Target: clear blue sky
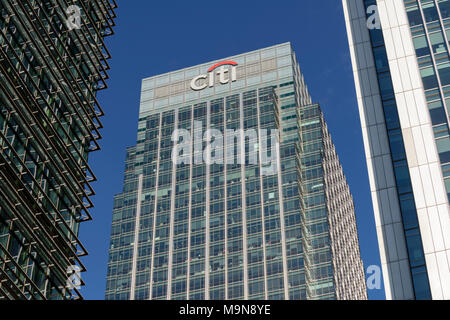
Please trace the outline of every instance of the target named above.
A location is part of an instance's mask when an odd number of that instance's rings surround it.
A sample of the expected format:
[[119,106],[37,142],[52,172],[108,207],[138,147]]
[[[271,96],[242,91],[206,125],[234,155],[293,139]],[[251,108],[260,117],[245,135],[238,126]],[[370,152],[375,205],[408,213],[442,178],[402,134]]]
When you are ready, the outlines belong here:
[[[90,254],[83,260],[89,271],[82,276],[87,284],[82,290],[86,299],[103,299],[106,282],[107,257],[114,195],[121,192],[123,178],[126,147],[136,144],[141,79],[163,73],[289,41],[293,45],[314,101],[321,104],[355,201],[362,256],[366,270],[369,265],[380,265],[363,143],[341,1],[333,0],[222,1],[213,0],[189,1],[170,0],[164,1],[119,0],[115,32],[114,36],[107,39],[108,48],[112,54],[109,89],[100,93],[99,98],[106,114],[102,121],[105,127],[102,131],[101,150],[91,154],[90,163],[99,181],[93,184],[97,194],[93,199],[96,207],[92,210],[93,220],[82,225],[80,236]],[[384,290],[369,290],[369,297],[373,299],[384,299]]]

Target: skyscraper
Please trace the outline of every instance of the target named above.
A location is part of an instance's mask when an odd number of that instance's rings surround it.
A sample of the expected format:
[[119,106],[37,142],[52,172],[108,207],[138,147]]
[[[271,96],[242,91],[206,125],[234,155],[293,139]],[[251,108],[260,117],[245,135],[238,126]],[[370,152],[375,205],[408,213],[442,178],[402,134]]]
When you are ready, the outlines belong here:
[[223,299],[367,299],[363,266],[360,256],[353,201],[320,108],[312,102],[290,43],[280,45],[149,78],[143,79],[137,145],[128,149],[123,192],[115,197],[109,257],[106,296],[106,300]]
[[[41,0],[33,1],[0,0],[0,300],[9,299],[71,299],[82,298],[78,290],[79,279],[77,273],[86,271],[80,258],[88,252],[77,237],[80,223],[91,219],[88,210],[93,205],[89,197],[94,193],[90,183],[96,179],[88,164],[88,153],[99,149],[101,123],[99,119],[103,112],[96,98],[96,92],[106,87],[109,54],[102,38],[112,34],[115,0],[69,1]],[[75,270],[74,279],[67,279]]]
[[450,299],[450,214],[449,209],[450,187],[450,138],[449,134],[450,88],[450,68],[449,49],[450,27],[450,1],[446,0],[343,0],[347,28],[366,152],[386,293],[388,299]]

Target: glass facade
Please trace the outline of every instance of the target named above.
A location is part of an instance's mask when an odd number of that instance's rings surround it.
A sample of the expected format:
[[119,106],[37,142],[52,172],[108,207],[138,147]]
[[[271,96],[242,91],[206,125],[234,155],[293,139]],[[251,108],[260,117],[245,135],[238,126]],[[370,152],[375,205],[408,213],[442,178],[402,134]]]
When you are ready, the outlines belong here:
[[423,0],[419,1],[411,0],[404,0],[406,10],[408,18],[414,46],[425,91],[426,98],[433,128],[436,144],[443,173],[447,195],[450,200],[450,142],[449,121],[450,99],[450,64],[449,49],[450,27],[450,1],[446,0]]
[[[205,72],[213,63],[198,66],[147,79],[143,83],[137,145],[128,149],[123,192],[115,197],[108,267],[106,300],[154,300],[177,299],[182,300],[293,299],[367,299],[364,272],[360,255],[353,202],[319,106],[312,103],[291,47],[288,43],[225,59],[236,62],[236,81],[218,82],[198,92],[190,88],[191,79]],[[172,138],[176,128],[191,131],[188,161],[179,164],[173,160],[180,156],[176,147],[180,141]],[[211,156],[222,160],[215,163],[202,162],[210,141],[204,134],[209,128],[223,133],[224,143],[210,152]],[[262,159],[263,150],[271,149],[268,154],[277,170],[270,171]],[[243,158],[240,162],[235,158],[241,149]],[[234,136],[233,132],[240,129],[246,134]],[[270,132],[277,132],[275,141]]]
[[79,291],[67,286],[68,268],[76,265],[81,272],[86,270],[79,258],[87,253],[77,236],[80,223],[91,219],[88,210],[93,205],[89,197],[94,193],[89,183],[96,179],[87,162],[89,153],[98,149],[99,130],[101,126],[98,118],[103,114],[96,98],[96,92],[105,87],[108,54],[102,38],[112,34],[115,1],[71,1],[80,8],[81,18],[80,30],[69,30],[66,24],[68,5],[66,1],[43,0],[37,1],[16,1],[0,0],[0,269],[0,300],[15,299],[75,299],[82,298]]

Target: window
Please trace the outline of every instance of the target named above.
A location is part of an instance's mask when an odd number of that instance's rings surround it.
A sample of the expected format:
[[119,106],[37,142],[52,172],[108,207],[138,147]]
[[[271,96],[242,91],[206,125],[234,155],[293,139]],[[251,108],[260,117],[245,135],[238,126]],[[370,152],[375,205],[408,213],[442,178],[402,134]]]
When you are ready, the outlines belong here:
[[442,86],[445,86],[450,84],[450,63],[445,63],[437,66],[441,82]]
[[446,114],[441,100],[440,100],[428,104],[431,120],[433,125],[437,125],[441,124],[446,123]]
[[398,192],[401,194],[412,192],[412,188],[410,182],[409,170],[406,161],[400,161],[402,162],[395,163],[395,169],[394,167],[396,182],[397,182]]
[[384,40],[383,36],[382,31],[383,30],[374,28],[370,30],[370,36],[374,47],[384,44]]
[[406,157],[405,152],[402,135],[401,129],[397,129],[390,132],[389,133],[389,139],[392,156],[393,160],[395,161],[403,159]]
[[[381,93],[382,99],[385,100],[393,99],[394,97],[392,81],[389,73],[379,74],[379,85]],[[437,87],[437,83],[436,81],[436,85]]]
[[438,83],[437,80],[433,67],[429,67],[427,68],[421,69],[421,74],[423,82],[424,88],[426,90],[438,87]]
[[427,272],[426,268],[423,265],[422,267],[414,268],[412,270],[412,274],[415,292],[415,298],[418,300],[427,300],[431,299],[431,297]]
[[395,100],[391,100],[383,103],[384,110],[387,127],[388,131],[390,129],[399,128],[400,126],[398,115],[397,108]]
[[400,203],[403,221],[404,227],[406,230],[419,227],[418,226],[418,222],[414,200],[411,194],[408,194],[408,195],[401,197]]
[[433,50],[433,51],[435,54],[445,52],[447,51],[444,43],[444,39],[443,35],[441,31],[438,32],[430,34],[430,40]]
[[439,6],[442,18],[445,19],[450,17],[450,1],[448,0],[440,0],[439,2]]
[[427,23],[430,22],[434,21],[439,20],[439,16],[436,8],[433,2],[430,3],[424,4],[422,4],[422,6],[424,15]]
[[445,181],[445,185],[449,201],[450,203],[450,179],[446,179]]
[[430,54],[430,53],[426,38],[425,36],[421,36],[419,37],[413,38],[413,42],[417,57],[420,57],[425,56]]
[[425,260],[423,252],[422,243],[419,229],[415,228],[416,229],[409,230],[405,232],[407,240],[408,252],[409,256],[410,264],[413,267],[424,265],[425,265]]
[[419,9],[417,5],[407,9],[407,13],[410,25],[410,26],[414,26],[422,24],[422,18]]
[[447,137],[442,139],[436,140],[437,147],[440,158],[442,164],[449,162],[450,162],[450,137]]
[[379,48],[374,48],[374,57],[376,65],[377,71],[380,72],[388,71],[389,68],[387,56],[385,51],[384,47],[377,47]]
[[251,283],[249,285],[249,294],[252,295],[260,293],[264,293],[264,281],[257,281],[259,282]]

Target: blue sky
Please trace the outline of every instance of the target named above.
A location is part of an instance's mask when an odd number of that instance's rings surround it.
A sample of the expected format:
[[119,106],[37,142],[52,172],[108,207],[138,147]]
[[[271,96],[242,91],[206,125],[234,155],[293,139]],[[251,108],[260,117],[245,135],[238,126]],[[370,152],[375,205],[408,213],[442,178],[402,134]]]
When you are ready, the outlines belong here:
[[[102,150],[91,154],[90,163],[99,181],[93,184],[97,194],[94,198],[93,221],[82,224],[80,235],[90,255],[83,260],[89,271],[82,276],[87,285],[81,290],[86,299],[103,299],[106,281],[107,257],[114,195],[121,192],[123,178],[126,147],[136,144],[139,101],[141,80],[147,77],[289,41],[295,50],[314,102],[320,103],[346,174],[355,202],[361,250],[365,267],[380,264],[366,164],[351,65],[341,1],[329,0],[225,1],[155,1],[119,0],[115,32],[114,36],[107,39],[107,45],[112,55],[109,85],[109,89],[100,93],[99,98],[106,115],[102,120],[104,126],[101,143]],[[384,299],[384,288],[380,290],[369,290],[369,299]]]

